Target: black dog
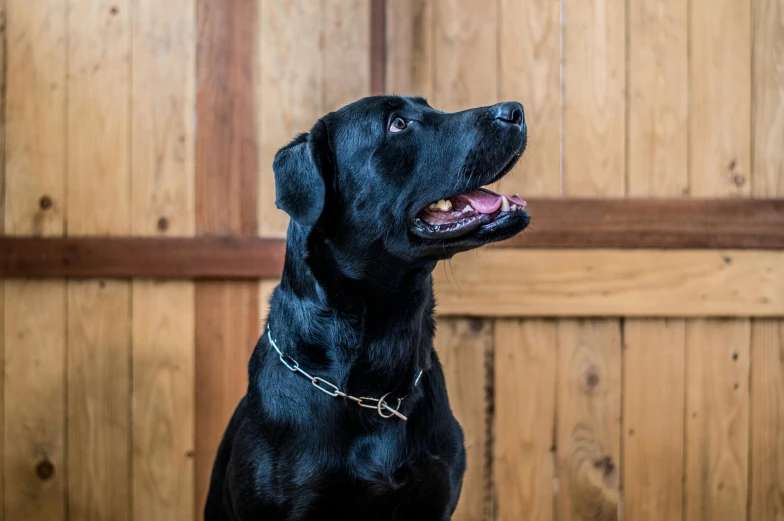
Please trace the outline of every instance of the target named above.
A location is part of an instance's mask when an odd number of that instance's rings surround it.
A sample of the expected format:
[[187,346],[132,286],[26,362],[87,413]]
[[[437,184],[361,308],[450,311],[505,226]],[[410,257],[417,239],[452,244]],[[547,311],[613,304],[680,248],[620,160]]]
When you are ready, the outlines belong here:
[[290,215],[284,272],[272,297],[268,328],[257,344],[249,366],[249,386],[226,431],[215,462],[205,513],[205,520],[448,521],[457,504],[466,463],[462,432],[450,409],[442,370],[434,349],[432,272],[439,259],[517,234],[530,222],[518,196],[504,197],[479,187],[503,177],[523,154],[527,137],[522,105],[512,102],[455,113],[437,112],[421,98],[375,97],[362,99],[320,119],[309,133],[300,135],[275,155],[274,166],[278,206]]

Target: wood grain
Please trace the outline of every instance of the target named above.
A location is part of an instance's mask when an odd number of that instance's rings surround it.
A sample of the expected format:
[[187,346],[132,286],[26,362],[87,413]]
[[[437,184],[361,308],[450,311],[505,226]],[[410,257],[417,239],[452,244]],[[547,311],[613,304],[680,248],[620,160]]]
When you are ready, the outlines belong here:
[[623,370],[624,374],[623,403],[624,424],[623,435],[623,463],[624,519],[631,521],[651,521],[682,519],[683,496],[682,492],[684,445],[685,370],[685,323],[682,319],[665,320],[635,319],[626,321],[623,333]]
[[557,451],[559,490],[556,507],[557,519],[562,521],[581,520],[617,520],[619,512],[620,476],[621,380],[621,340],[618,320],[561,320],[558,325],[557,340],[558,348],[557,431]]
[[493,467],[497,520],[512,521],[523,519],[531,521],[549,521],[553,519],[554,492],[556,359],[556,321],[541,319],[516,320],[500,319],[495,322],[494,349],[494,367],[495,371],[494,392]]
[[456,111],[497,102],[498,94],[498,37],[497,33],[498,7],[496,2],[473,2],[469,0],[437,0],[432,2],[433,44],[433,66],[431,104],[443,111]]
[[127,282],[110,281],[69,283],[67,292],[68,318],[67,400],[68,472],[68,519],[78,520],[131,519],[131,481],[130,368],[129,345],[130,341],[129,300]]
[[[6,76],[4,72],[7,71],[7,45],[6,37],[7,7],[6,0],[0,0],[0,18],[3,22],[0,26],[0,63],[3,72],[0,72],[0,118],[3,124],[3,129],[0,133],[0,233],[5,234],[6,193],[5,195],[6,151],[5,131],[6,127]],[[0,373],[0,466],[3,470],[0,474],[0,497],[4,503],[6,498],[5,477],[5,379],[4,369]],[[0,354],[5,360],[5,329],[4,325],[5,317],[5,280],[0,278]],[[4,504],[0,506],[0,521],[6,521]]]
[[739,2],[735,0],[694,0],[690,5],[690,59],[689,63],[690,105],[689,124],[690,186],[692,195],[705,197],[742,196],[750,194],[750,93],[751,73],[750,2]]
[[490,511],[488,486],[490,482],[487,421],[489,421],[487,406],[487,391],[488,379],[487,362],[491,352],[493,337],[492,323],[488,320],[470,319],[440,319],[437,324],[438,330],[435,340],[435,347],[444,369],[451,408],[464,430],[468,464],[457,509],[452,519],[456,521],[471,521],[488,520]]
[[[748,464],[748,392],[750,324],[748,320],[687,321],[687,352],[686,481],[684,515],[691,520],[718,520],[743,519],[746,515]],[[689,168],[691,195],[702,197],[744,197],[750,195],[751,105],[751,73],[750,2],[696,0],[689,5],[690,63]]]
[[272,165],[275,153],[299,133],[308,131],[325,112],[324,104],[325,94],[323,54],[323,18],[322,3],[303,0],[289,0],[281,1],[263,0],[259,11],[260,47],[256,61],[259,79],[255,87],[255,101],[259,108],[256,125],[259,130],[260,163],[258,173],[258,218],[261,235],[265,237],[285,237],[289,217],[275,206],[275,186]]
[[498,183],[499,193],[520,193],[524,196],[558,196],[561,190],[560,161],[561,148],[560,36],[560,0],[537,0],[522,2],[515,0],[502,0],[499,6],[499,91],[501,100],[518,100],[524,105],[529,145],[519,164],[502,180]]
[[624,160],[625,126],[624,92],[625,84],[625,2],[621,0],[565,0],[564,55],[564,194],[572,196],[622,196],[625,192]]
[[384,19],[385,23],[384,42],[385,57],[384,64],[384,92],[397,95],[412,95],[417,94],[413,81],[413,72],[415,67],[414,58],[415,31],[414,26],[414,10],[418,0],[395,0],[391,1],[384,1],[385,9]]
[[285,252],[285,244],[282,240],[266,239],[251,236],[203,237],[192,238],[180,237],[172,238],[144,237],[111,238],[79,237],[45,240],[26,238],[0,238],[0,275],[12,277],[20,276],[85,278],[108,277],[190,278],[195,279],[226,278],[241,279],[280,276]]
[[386,35],[387,21],[386,17],[387,11],[387,4],[386,0],[371,0],[370,5],[370,22],[369,26],[370,36],[369,64],[370,70],[370,93],[373,95],[380,95],[386,93],[386,69],[387,51],[386,46],[387,40]]
[[196,305],[196,365],[195,388],[196,410],[196,508],[197,515],[203,511],[211,471],[216,451],[229,420],[241,398],[247,390],[248,383],[247,370],[249,359],[261,331],[258,310],[258,283],[249,281],[213,281],[196,283]]
[[194,453],[195,447],[195,364],[194,339],[195,325],[194,302],[194,283],[185,282],[134,281],[133,290],[133,505],[133,518],[141,521],[154,520],[195,519]]
[[780,66],[784,60],[784,2],[780,0],[752,0],[752,99],[752,193],[756,196],[779,197],[784,196],[784,155],[782,151],[784,140],[784,69]]
[[[524,233],[498,246],[545,248],[669,248],[677,249],[700,248],[784,248],[784,199],[749,200],[737,199],[572,199],[529,199],[527,208],[531,217],[531,226]],[[663,195],[655,192],[650,196]]]
[[65,495],[67,475],[65,460],[65,327],[65,284],[60,281],[13,280],[5,282],[5,357],[4,361],[5,383],[5,473],[7,477],[4,503],[7,519],[52,521],[65,519]]
[[[4,397],[3,470],[5,484],[0,519],[53,521],[65,519],[67,469],[65,463],[66,327],[65,282],[56,280],[42,281],[23,279],[5,281],[3,393]],[[8,37],[5,101],[5,153],[2,159],[5,178],[5,233],[11,235],[58,236],[64,232],[65,184],[65,92],[67,48],[63,45],[66,35],[66,2],[56,1],[44,5],[10,0],[4,3]]]
[[759,320],[752,323],[751,338],[751,374],[750,407],[751,426],[750,435],[750,480],[749,484],[750,496],[749,521],[784,521],[784,323],[780,320]]
[[[132,285],[132,455],[133,519],[148,521],[195,518],[194,445],[195,414],[194,285],[188,281],[155,281],[137,278]],[[142,236],[192,235],[195,228],[194,192],[195,176],[195,67],[196,41],[195,4],[190,0],[161,3],[153,0],[137,0],[134,5],[132,146],[133,150],[132,232]]]
[[451,260],[450,282],[440,269],[434,272],[434,285],[438,300],[437,313],[447,315],[514,316],[641,316],[675,317],[700,316],[781,316],[784,305],[784,257],[782,252],[730,251],[687,251],[669,252],[646,250],[624,252],[605,250],[560,251],[534,250],[495,250],[464,253]]
[[434,19],[435,2],[431,0],[412,0],[412,6],[412,92],[418,95],[435,100],[434,96],[435,88],[434,80],[435,70],[435,33],[436,29]]
[[685,500],[684,511],[686,520],[733,521],[746,518],[747,486],[748,473],[750,328],[748,320],[695,320],[687,322],[686,394],[687,398],[686,420]]
[[628,112],[628,194],[634,196],[676,197],[688,195],[689,190],[687,170],[688,156],[688,3],[680,0],[638,0],[629,3]]
[[[784,521],[784,362],[784,321],[779,321],[759,320],[752,321],[751,339],[750,440],[749,508],[748,521]],[[754,0],[752,4],[753,29],[752,36],[752,192],[755,197],[779,197],[784,195],[784,147],[779,145],[784,142],[784,90],[781,64],[784,59],[784,3],[780,0]]]
[[[258,2],[225,2],[221,0],[203,0],[197,3],[197,93],[196,186],[196,235],[257,235],[257,191],[258,153],[254,82],[258,30],[265,31],[259,24]],[[215,452],[229,419],[247,387],[247,362],[259,334],[257,281],[198,282],[195,289],[196,431],[195,449],[196,481],[196,513],[203,512]]]
[[[657,521],[661,519],[682,519],[683,513],[685,370],[685,321],[681,319],[643,319],[624,319],[624,368],[622,453],[623,471],[623,518],[630,521]],[[627,63],[628,98],[627,133],[627,193],[634,196],[655,197],[688,196],[688,3],[673,1],[643,1],[628,3],[628,35],[629,55]],[[702,217],[694,215],[681,220],[697,226],[704,221]],[[702,230],[716,230],[712,225],[706,225]]]
[[64,234],[65,218],[65,92],[67,47],[65,47],[67,2],[63,0],[32,4],[24,0],[6,0],[8,15],[8,49],[5,136],[6,149],[5,164],[5,186],[6,196],[5,233],[9,235],[26,235],[47,236]]
[[196,193],[197,231],[203,235],[255,235],[257,231],[257,153],[254,84],[254,47],[257,22],[257,2],[240,1],[200,0],[197,4],[197,110],[198,130],[196,144]]
[[[131,416],[130,285],[126,281],[68,281],[67,296],[67,403],[68,519],[73,521],[110,519],[120,521],[131,519]],[[131,231],[130,216],[131,129],[130,125],[131,45],[131,1],[71,1],[69,8],[67,130],[68,134],[67,213],[69,234],[126,235]]]
[[370,13],[370,3],[366,0],[343,0],[339,2],[324,2],[324,25],[323,58],[324,90],[324,111],[332,111],[370,94]]

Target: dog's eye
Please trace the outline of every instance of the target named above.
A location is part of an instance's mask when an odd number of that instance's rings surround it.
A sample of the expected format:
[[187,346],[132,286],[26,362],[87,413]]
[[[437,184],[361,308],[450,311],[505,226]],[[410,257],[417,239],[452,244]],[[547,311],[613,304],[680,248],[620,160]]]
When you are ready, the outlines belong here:
[[399,132],[403,130],[407,127],[407,123],[404,119],[400,117],[396,117],[392,122],[389,128],[389,131],[394,133]]

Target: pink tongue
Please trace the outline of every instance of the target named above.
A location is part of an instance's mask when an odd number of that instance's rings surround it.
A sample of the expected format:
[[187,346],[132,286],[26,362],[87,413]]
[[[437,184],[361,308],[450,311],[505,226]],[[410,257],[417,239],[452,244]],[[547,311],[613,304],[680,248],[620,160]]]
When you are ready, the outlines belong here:
[[[462,196],[468,199],[470,205],[478,212],[484,214],[490,214],[495,212],[502,206],[502,196],[485,189],[478,189]],[[507,196],[508,202],[525,208],[526,202],[520,198],[516,193],[514,196]]]

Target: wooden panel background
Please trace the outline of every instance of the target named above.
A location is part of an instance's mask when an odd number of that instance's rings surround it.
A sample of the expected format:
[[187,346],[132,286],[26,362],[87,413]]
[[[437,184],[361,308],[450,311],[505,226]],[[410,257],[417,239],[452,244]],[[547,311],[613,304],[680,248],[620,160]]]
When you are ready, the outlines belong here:
[[[453,407],[465,430],[470,463],[455,520],[784,520],[784,262],[781,251],[523,250],[497,247],[459,256],[435,275],[440,304],[437,346],[445,366]],[[297,133],[308,130],[318,116],[370,92],[370,1],[278,0],[0,0],[2,63],[0,229],[6,236],[285,236],[287,217],[274,207],[273,154]],[[497,188],[533,197],[784,198],[784,0],[391,0],[386,3],[386,91],[426,96],[434,107],[451,111],[515,98],[525,104],[530,146],[521,163]],[[214,450],[228,418],[247,384],[246,368],[275,280],[156,281],[148,279],[0,280],[0,520],[167,520],[199,518]]]

